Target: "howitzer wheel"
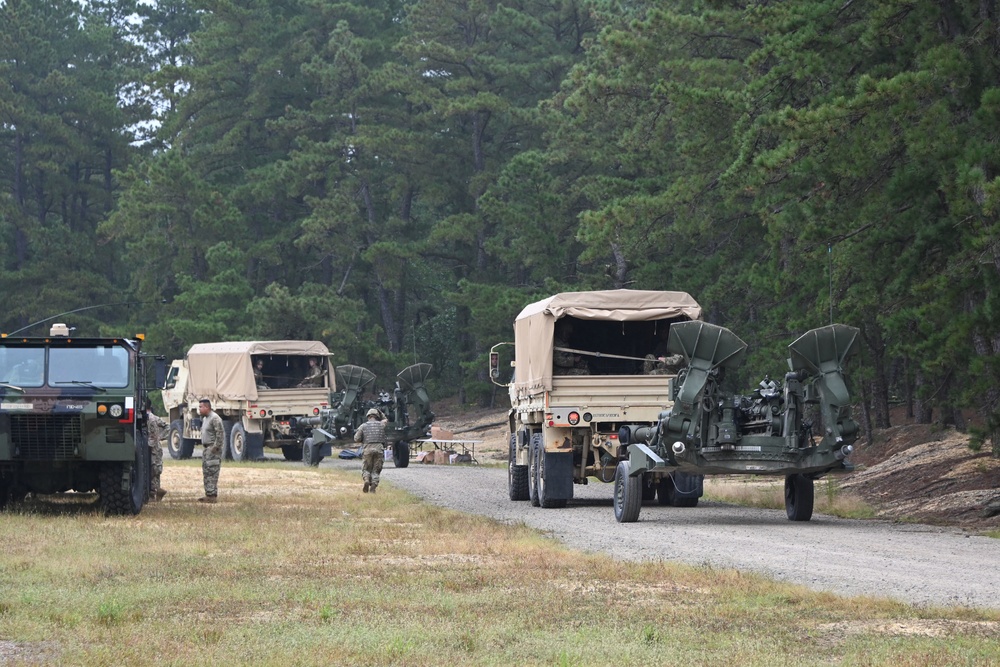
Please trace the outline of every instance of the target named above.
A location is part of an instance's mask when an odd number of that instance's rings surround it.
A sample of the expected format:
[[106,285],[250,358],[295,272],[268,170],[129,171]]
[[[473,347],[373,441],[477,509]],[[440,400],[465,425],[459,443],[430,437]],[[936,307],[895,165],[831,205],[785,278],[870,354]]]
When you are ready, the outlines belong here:
[[324,457],[320,454],[322,447],[316,444],[313,438],[307,438],[303,441],[302,452],[302,461],[308,466],[317,467]]
[[615,471],[614,510],[616,520],[620,523],[637,522],[642,505],[642,477],[635,477],[629,476],[630,466],[628,461],[620,461]]
[[409,466],[410,460],[410,444],[404,441],[399,441],[393,445],[392,450],[393,460],[395,468],[405,468]]
[[168,433],[167,444],[168,454],[174,459],[188,459],[192,457],[195,445],[195,439],[183,438],[183,420],[178,419],[171,422]]
[[508,481],[509,499],[513,501],[523,501],[529,499],[529,466],[521,465],[516,465],[517,433],[512,433],[510,437],[509,448],[508,475]]
[[794,521],[810,521],[813,512],[814,502],[814,480],[801,474],[785,476],[785,495],[786,513],[789,520]]
[[543,437],[540,433],[536,433],[531,437],[529,452],[528,480],[529,488],[529,500],[532,506],[538,507],[540,503],[538,485],[538,470],[539,460],[544,449]]

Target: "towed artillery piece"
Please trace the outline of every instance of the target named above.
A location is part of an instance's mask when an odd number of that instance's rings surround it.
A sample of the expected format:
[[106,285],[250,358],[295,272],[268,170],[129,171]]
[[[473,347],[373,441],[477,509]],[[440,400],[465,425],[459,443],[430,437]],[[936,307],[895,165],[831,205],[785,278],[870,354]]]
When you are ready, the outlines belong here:
[[679,496],[696,498],[701,495],[704,474],[783,475],[786,511],[789,521],[809,521],[814,509],[814,480],[827,474],[854,469],[846,460],[860,431],[850,414],[850,397],[842,367],[853,354],[859,330],[839,323],[811,330],[789,345],[789,369],[782,385],[766,377],[750,396],[730,393],[722,388],[725,373],[740,366],[748,346],[728,329],[699,321],[673,323],[669,331],[668,350],[683,356],[687,364],[672,381],[672,404],[654,425],[622,425],[618,434],[620,445],[628,449],[615,470],[614,511],[618,522],[637,522],[642,503],[645,480],[659,478],[661,486],[674,485]]
[[410,455],[409,441],[428,436],[430,426],[435,416],[431,410],[425,382],[432,368],[431,364],[419,363],[403,369],[398,375],[393,392],[380,391],[374,399],[365,400],[363,396],[374,384],[376,377],[371,371],[356,365],[337,366],[335,370],[336,386],[341,389],[333,395],[330,408],[319,410],[316,416],[295,419],[295,429],[311,429],[311,434],[303,442],[303,460],[307,465],[316,466],[327,456],[331,456],[333,444],[353,445],[353,434],[364,421],[367,410],[377,408],[387,419],[386,432],[388,444],[391,448],[395,467],[404,468],[409,465]]

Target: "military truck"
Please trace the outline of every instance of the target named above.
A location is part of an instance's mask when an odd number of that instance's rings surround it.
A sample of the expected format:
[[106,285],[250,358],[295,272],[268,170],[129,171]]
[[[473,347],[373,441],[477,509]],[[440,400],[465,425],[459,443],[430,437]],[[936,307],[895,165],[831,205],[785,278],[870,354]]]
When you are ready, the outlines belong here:
[[53,325],[48,337],[0,337],[0,507],[29,493],[98,492],[98,503],[105,513],[115,515],[138,515],[150,495],[150,450],[147,444],[145,369],[146,360],[141,353],[142,335],[132,339],[70,336],[70,329],[62,323]]
[[164,405],[169,414],[168,453],[175,459],[189,459],[200,440],[201,419],[198,413],[198,402],[202,399],[210,399],[214,411],[222,418],[225,429],[225,457],[237,461],[262,459],[265,447],[280,449],[287,460],[303,460],[303,441],[311,434],[311,428],[299,427],[297,419],[318,415],[330,407],[335,383],[329,360],[329,351],[321,341],[287,341],[246,341],[197,344],[190,348],[185,359],[174,361],[168,369],[162,394]]
[[377,408],[387,420],[386,430],[387,444],[391,447],[394,464],[398,469],[408,467],[410,459],[410,441],[427,436],[435,415],[430,409],[430,401],[424,384],[432,368],[431,364],[419,363],[408,367],[399,373],[393,391],[380,391],[370,399],[365,399],[365,392],[373,387],[376,376],[368,370],[358,366],[348,365],[336,367],[335,374],[338,389],[331,408],[322,410],[318,416],[297,419],[297,426],[312,429],[310,436],[305,438],[303,460],[308,465],[318,465],[325,456],[331,455],[333,444],[352,445],[354,432],[365,421],[367,410]]
[[[702,308],[688,293],[670,291],[610,290],[560,293],[525,307],[514,322],[514,342],[495,345],[490,354],[490,373],[495,383],[509,387],[511,405],[509,420],[508,490],[511,501],[530,500],[532,505],[548,508],[564,507],[573,496],[574,484],[587,484],[590,479],[613,483],[619,462],[628,458],[627,449],[618,439],[622,425],[655,427],[664,409],[671,406],[670,380],[677,373],[664,364],[665,339],[672,326],[701,319]],[[643,498],[651,500],[658,496],[661,503],[683,506],[695,505],[702,491],[700,476],[662,469],[651,470],[641,478]],[[500,358],[509,352],[513,344],[513,377],[510,383],[500,383]]]
[[[850,398],[842,368],[853,352],[858,330],[840,323],[811,330],[789,345],[789,369],[781,383],[765,376],[755,391],[743,396],[726,388],[726,373],[740,367],[747,345],[728,329],[699,321],[700,309],[685,293],[615,291],[559,294],[525,308],[515,322],[514,380],[509,384],[511,400],[508,481],[509,498],[547,507],[563,507],[572,496],[573,483],[586,484],[588,476],[614,484],[614,512],[618,522],[636,522],[643,503],[655,498],[662,504],[694,508],[702,494],[705,474],[784,475],[787,518],[805,522],[812,517],[815,480],[829,473],[846,472],[859,428],[850,415]],[[665,348],[643,361],[643,371],[670,358],[674,371],[658,375],[637,375],[638,354],[652,346],[649,324],[666,328]],[[499,377],[500,344],[491,351],[491,376]],[[558,324],[564,319],[574,324],[571,336]]]

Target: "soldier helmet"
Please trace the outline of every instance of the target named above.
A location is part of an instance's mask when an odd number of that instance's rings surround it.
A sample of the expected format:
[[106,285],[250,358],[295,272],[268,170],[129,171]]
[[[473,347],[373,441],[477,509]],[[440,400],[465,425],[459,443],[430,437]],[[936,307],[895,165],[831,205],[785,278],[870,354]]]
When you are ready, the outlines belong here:
[[368,410],[366,414],[366,418],[375,416],[376,418],[381,417],[381,413],[378,409],[374,408],[372,408]]

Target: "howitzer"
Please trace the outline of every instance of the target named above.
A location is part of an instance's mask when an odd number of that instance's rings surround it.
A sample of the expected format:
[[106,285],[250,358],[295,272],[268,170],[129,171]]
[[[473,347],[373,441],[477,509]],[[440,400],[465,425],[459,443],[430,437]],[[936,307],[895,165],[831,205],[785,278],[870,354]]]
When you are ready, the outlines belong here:
[[738,367],[744,358],[747,345],[728,329],[696,321],[673,324],[668,337],[669,352],[684,355],[687,365],[673,382],[674,406],[661,414],[657,426],[632,428],[623,425],[619,433],[620,444],[628,446],[627,478],[616,482],[615,510],[618,521],[636,521],[641,501],[631,502],[643,473],[730,474],[784,475],[787,518],[801,522],[812,517],[814,480],[824,474],[852,470],[846,458],[851,452],[859,430],[850,413],[850,397],[842,367],[852,355],[859,330],[839,323],[810,331],[789,345],[789,370],[782,385],[766,376],[750,396],[728,393],[721,388],[725,372]]
[[397,467],[406,467],[409,462],[409,441],[426,435],[435,415],[431,410],[425,382],[432,368],[431,364],[419,363],[407,367],[397,375],[396,386],[392,392],[380,391],[375,399],[363,400],[363,394],[374,383],[376,376],[366,369],[356,366],[340,366],[335,369],[337,385],[343,388],[334,396],[333,407],[321,410],[317,416],[297,420],[297,425],[311,427],[312,435],[303,443],[303,461],[308,465],[318,465],[323,458],[331,455],[333,443],[353,444],[353,434],[364,421],[367,410],[377,408],[387,419],[386,430],[387,444],[393,448],[393,457]]

